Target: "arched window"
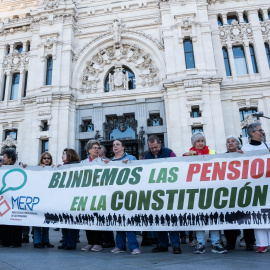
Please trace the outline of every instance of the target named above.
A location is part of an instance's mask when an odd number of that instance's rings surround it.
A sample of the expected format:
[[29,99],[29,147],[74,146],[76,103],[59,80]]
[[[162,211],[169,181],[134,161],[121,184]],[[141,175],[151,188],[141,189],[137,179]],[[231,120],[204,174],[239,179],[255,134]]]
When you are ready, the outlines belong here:
[[223,50],[224,64],[225,64],[226,76],[231,76],[231,72],[229,60],[227,48],[224,47],[222,50]]
[[[128,90],[131,90],[136,88],[136,79],[134,74],[132,70],[125,66],[124,66],[120,69],[122,69],[123,78],[126,76],[123,76],[127,74],[128,76],[127,86]],[[119,67],[113,67],[108,74],[105,80],[104,86],[105,88],[105,92],[109,92],[111,90],[110,87],[110,74],[113,78],[116,70],[117,69],[119,69]]]

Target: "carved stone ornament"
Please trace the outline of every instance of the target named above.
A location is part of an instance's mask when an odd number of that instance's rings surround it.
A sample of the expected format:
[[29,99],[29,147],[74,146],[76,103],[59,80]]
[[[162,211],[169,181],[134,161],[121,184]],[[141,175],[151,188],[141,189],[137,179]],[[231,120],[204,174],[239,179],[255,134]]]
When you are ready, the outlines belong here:
[[268,20],[262,22],[261,23],[260,21],[262,34],[264,36],[268,36],[270,33],[270,21]]
[[59,5],[60,0],[40,0],[40,3],[44,5],[45,5],[44,9],[53,9],[58,7]]
[[109,76],[109,87],[110,91],[121,90],[128,90],[128,75],[127,71],[124,75],[123,70],[123,68],[120,62],[115,65],[115,69],[113,70],[114,74],[110,73]]
[[187,4],[187,0],[159,0],[160,3],[177,3],[183,6]]
[[56,59],[56,55],[57,45],[63,44],[59,41],[58,40],[58,33],[56,34],[50,35],[46,36],[48,35],[41,36],[41,43],[37,46],[42,49],[41,56],[41,61],[44,61],[46,57],[47,56],[51,54],[54,60]]
[[219,29],[219,35],[221,40],[223,44],[226,44],[228,42],[234,42],[232,43],[242,42],[245,40],[252,40],[253,38],[253,33],[252,28],[250,23],[244,24],[237,24],[239,23],[235,20],[233,20],[231,25],[220,26]]
[[196,22],[193,20],[187,17],[186,17],[182,19],[181,20],[181,21],[176,24],[171,26],[171,29],[174,29],[181,28],[186,31],[188,31],[193,25],[198,26],[196,25],[201,25],[200,23]]
[[11,54],[6,55],[3,62],[3,69],[5,70],[9,70],[12,72],[17,72],[23,69],[24,70],[28,70],[29,56],[29,52],[22,52],[20,53],[15,49],[13,53]]
[[241,127],[244,128],[248,126],[248,125],[253,123],[255,122],[259,122],[259,120],[258,120],[251,114],[249,114],[241,123]]
[[6,139],[6,140],[1,143],[2,147],[2,149],[4,148],[16,146],[17,142],[17,141],[13,139],[11,135],[8,135]]
[[[83,72],[82,81],[82,87],[81,91],[91,92],[91,89],[95,91],[97,86],[97,82],[99,82],[99,74],[103,72],[104,66],[108,65],[112,65],[112,62],[115,61],[119,62],[123,59],[128,62],[132,62],[135,67],[139,70],[139,75],[142,79],[142,86],[151,86],[159,83],[158,70],[153,61],[150,54],[146,53],[136,45],[132,44],[122,44],[119,46],[114,45],[99,50],[99,51],[91,60],[86,63],[86,66]],[[126,85],[116,85],[115,82],[118,84],[121,73],[118,73],[119,78],[113,78],[114,87],[116,86],[123,90],[126,89]],[[117,72],[120,71],[122,67],[117,70]]]
[[[104,37],[112,35],[113,36],[113,40],[115,45],[118,46],[121,44],[122,40],[122,34],[125,33],[130,33],[134,35],[138,35],[143,37],[153,42],[160,50],[164,50],[164,45],[156,39],[150,35],[138,30],[126,28],[125,26],[126,25],[121,23],[121,19],[117,17],[116,17],[113,22],[112,26],[106,31],[103,33],[92,38],[89,42],[85,44],[81,50],[74,56],[73,61],[73,62],[77,61],[79,57],[85,49],[95,42]],[[81,28],[77,28],[77,32],[80,31]]]

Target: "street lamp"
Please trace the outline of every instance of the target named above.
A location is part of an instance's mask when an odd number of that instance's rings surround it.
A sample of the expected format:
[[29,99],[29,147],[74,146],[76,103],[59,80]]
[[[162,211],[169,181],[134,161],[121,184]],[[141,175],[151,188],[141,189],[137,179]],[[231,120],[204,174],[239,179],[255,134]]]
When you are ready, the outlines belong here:
[[256,112],[251,114],[255,117],[264,117],[265,118],[270,119],[270,117],[264,116],[264,112],[260,111],[262,112]]

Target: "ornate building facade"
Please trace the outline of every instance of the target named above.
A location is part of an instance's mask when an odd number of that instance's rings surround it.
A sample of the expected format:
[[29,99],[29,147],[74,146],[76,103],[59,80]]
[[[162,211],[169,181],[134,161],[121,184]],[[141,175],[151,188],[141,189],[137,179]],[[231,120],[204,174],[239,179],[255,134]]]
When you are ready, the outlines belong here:
[[[2,137],[2,148],[9,146],[16,147],[20,159],[29,164],[36,164],[42,152],[48,150],[53,155],[55,162],[60,162],[63,149],[67,147],[75,148],[83,158],[85,154],[83,148],[87,140],[95,138],[108,148],[108,156],[112,156],[111,147],[113,139],[123,138],[127,145],[127,151],[139,157],[147,148],[147,136],[154,134],[158,135],[165,146],[170,147],[179,155],[189,149],[192,132],[202,129],[206,136],[208,145],[220,153],[225,152],[225,137],[232,134],[245,137],[245,128],[247,124],[256,120],[250,113],[261,111],[270,116],[270,19],[270,4],[268,0],[127,0],[118,1],[98,0],[2,0],[0,4],[0,133]],[[261,119],[268,139],[270,135],[270,126],[268,120]]]

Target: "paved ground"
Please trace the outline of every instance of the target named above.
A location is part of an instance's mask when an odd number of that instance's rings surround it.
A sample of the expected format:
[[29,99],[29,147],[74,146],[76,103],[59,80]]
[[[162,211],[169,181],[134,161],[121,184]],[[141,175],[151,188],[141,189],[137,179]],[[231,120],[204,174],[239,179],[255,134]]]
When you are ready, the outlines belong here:
[[[87,269],[155,269],[182,269],[186,270],[193,269],[203,270],[216,269],[220,270],[227,269],[257,269],[259,270],[270,269],[270,252],[263,254],[258,254],[255,252],[246,252],[245,248],[237,246],[236,250],[231,251],[227,254],[215,254],[211,253],[210,244],[207,244],[207,253],[200,255],[193,254],[194,248],[182,244],[182,255],[173,255],[171,251],[164,253],[155,254],[151,252],[151,247],[141,247],[142,255],[133,255],[129,253],[112,254],[109,249],[104,249],[100,252],[84,252],[80,250],[86,243],[85,233],[81,230],[81,243],[79,243],[76,250],[69,251],[57,249],[61,236],[61,232],[56,232],[50,229],[50,235],[51,243],[55,245],[55,248],[35,249],[32,242],[28,244],[23,244],[23,248],[8,248],[0,247],[0,270],[10,270],[19,269],[23,270],[50,269],[78,269],[82,270]],[[140,235],[137,240],[141,241]]]

